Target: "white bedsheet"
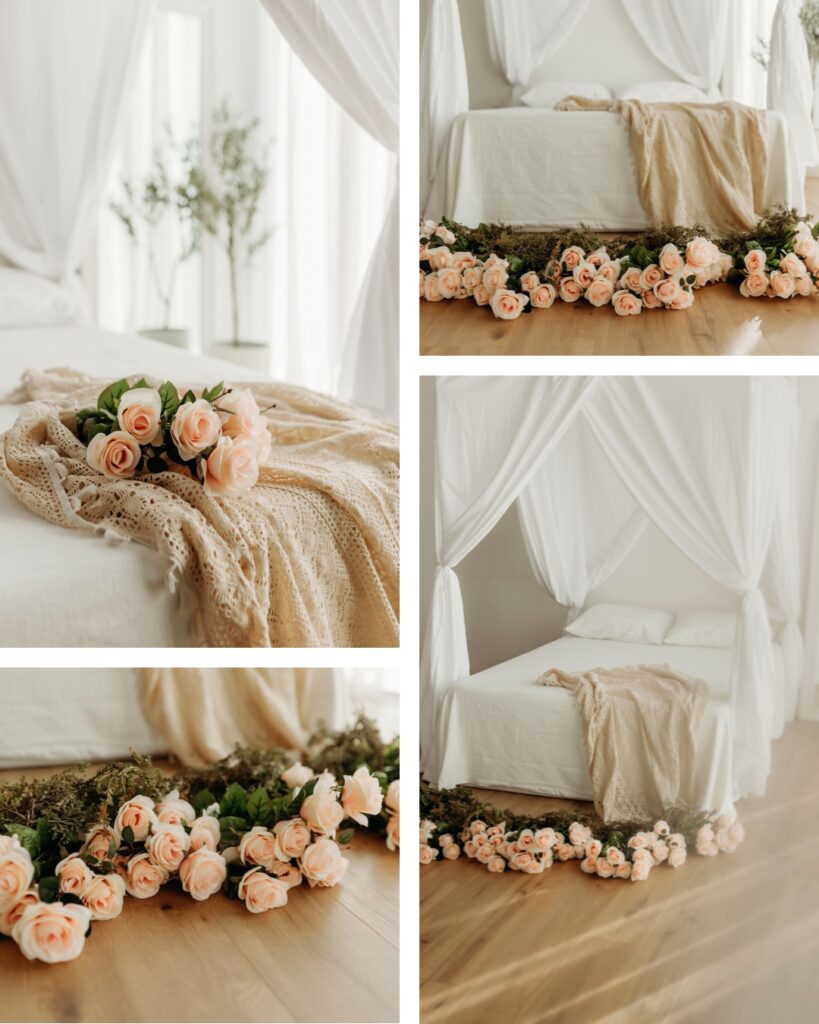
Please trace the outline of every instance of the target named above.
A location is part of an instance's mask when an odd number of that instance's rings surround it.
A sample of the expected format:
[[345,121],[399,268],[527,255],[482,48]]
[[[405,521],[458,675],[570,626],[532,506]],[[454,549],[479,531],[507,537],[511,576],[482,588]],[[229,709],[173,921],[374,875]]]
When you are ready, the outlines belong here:
[[[471,111],[456,118],[441,157],[424,216],[436,219],[444,215],[469,226],[492,222],[532,228],[576,227],[582,224],[600,231],[643,231],[650,226],[639,200],[626,126],[618,114],[610,112],[562,112],[521,107]],[[779,113],[767,112],[769,164],[766,201],[769,206],[780,204],[804,210],[803,181],[784,118]]]
[[[696,782],[700,809],[729,813],[737,796],[732,781],[732,749],[730,712],[727,701],[732,659],[732,650],[724,649],[632,644],[615,641],[565,637],[458,682],[445,696],[438,721],[439,771],[433,782],[441,788],[462,784],[590,801],[594,796],[583,743],[581,720],[575,697],[566,690],[546,687],[535,682],[540,675],[552,667],[574,672],[600,667],[667,663],[679,671],[709,682],[713,696],[705,714],[701,742],[710,755],[702,761]],[[781,648],[774,646],[778,672],[782,672]]]
[[[60,528],[35,516],[0,483],[0,547],[3,570],[0,592],[0,646],[107,646],[112,647],[191,646],[184,608],[190,608],[190,594],[171,595],[163,584],[167,566],[160,554],[143,546],[126,543],[114,546],[93,534]],[[68,367],[113,380],[136,372],[172,378],[176,383],[217,383],[221,380],[251,380],[260,376],[249,370],[142,338],[127,336],[93,327],[62,326],[0,330],[0,431],[9,429],[21,408],[5,400],[25,370]]]

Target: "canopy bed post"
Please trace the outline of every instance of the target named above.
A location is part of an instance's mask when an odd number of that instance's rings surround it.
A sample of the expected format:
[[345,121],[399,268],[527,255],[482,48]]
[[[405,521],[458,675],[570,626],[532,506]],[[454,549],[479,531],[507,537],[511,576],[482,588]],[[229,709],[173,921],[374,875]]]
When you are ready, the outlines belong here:
[[816,567],[819,562],[819,456],[817,462],[816,483],[812,509],[812,520],[813,524],[808,565],[813,566],[813,570],[809,575],[805,614],[805,652],[804,671],[801,682],[799,701],[799,718],[803,720],[819,722],[819,571]]

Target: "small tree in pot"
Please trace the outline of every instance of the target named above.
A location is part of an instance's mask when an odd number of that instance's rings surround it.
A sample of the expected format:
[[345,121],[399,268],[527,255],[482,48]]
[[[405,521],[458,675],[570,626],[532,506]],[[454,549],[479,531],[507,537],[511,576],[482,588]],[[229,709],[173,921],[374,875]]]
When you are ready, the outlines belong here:
[[187,197],[192,215],[204,231],[211,235],[226,255],[229,267],[231,306],[232,344],[241,345],[238,282],[240,268],[250,265],[255,254],[266,245],[272,234],[272,227],[258,225],[261,202],[267,187],[270,172],[267,160],[267,146],[260,144],[257,136],[260,123],[258,118],[244,119],[232,113],[225,101],[213,114],[208,139],[206,161],[192,161]]

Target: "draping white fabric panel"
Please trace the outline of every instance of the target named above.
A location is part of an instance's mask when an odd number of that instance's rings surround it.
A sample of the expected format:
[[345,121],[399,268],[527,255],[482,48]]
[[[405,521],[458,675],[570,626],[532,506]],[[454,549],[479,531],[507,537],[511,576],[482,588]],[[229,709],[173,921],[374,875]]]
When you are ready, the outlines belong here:
[[[398,0],[261,0],[296,53],[324,88],[357,122],[396,157],[396,175],[385,224],[362,289],[361,314],[354,321],[346,343],[344,366],[341,376],[342,396],[395,415],[398,407],[398,299],[395,284],[397,261],[397,163],[399,124]],[[393,245],[393,252],[382,250],[382,245]]]
[[653,0],[624,0],[625,8],[636,29],[654,54],[683,80],[717,97],[730,35],[729,0],[665,0],[661,4]]
[[605,378],[585,412],[600,443],[624,481],[653,522],[700,568],[743,595],[734,656],[731,700],[735,730],[735,779],[742,793],[763,793],[770,766],[770,746],[778,703],[766,606],[759,585],[773,528],[776,490],[780,485],[780,454],[789,440],[780,412],[791,398],[788,385],[774,378]]
[[632,549],[648,523],[647,517],[615,472],[596,440],[583,415],[576,417],[559,445],[543,462],[519,497],[517,506],[526,549],[536,577],[558,603],[568,608],[570,619],[583,606],[589,593],[611,575]]
[[127,93],[156,0],[33,0],[24,3],[0,0],[0,253],[19,266],[55,280],[68,281],[78,269],[102,194]]
[[528,83],[536,67],[547,62],[564,43],[585,12],[590,0],[549,0],[548,4],[540,0],[484,0],[491,57],[513,88],[514,102],[518,101],[521,92]]
[[458,5],[458,0],[431,0],[427,24],[422,45],[420,59],[420,207],[424,209],[442,150],[454,119],[469,108],[469,91],[464,47]]
[[768,80],[768,109],[780,111],[787,118],[799,160],[805,168],[819,162],[819,149],[812,120],[812,109],[814,97],[814,81],[806,42],[799,18],[801,0],[779,0],[774,19],[771,38]]
[[437,379],[436,477],[436,542],[438,562],[422,655],[421,684],[421,750],[428,752],[434,731],[436,708],[444,690],[454,681],[470,673],[460,585],[453,568],[484,538],[520,493],[544,458],[554,449],[596,382],[596,378],[562,377],[459,377]]

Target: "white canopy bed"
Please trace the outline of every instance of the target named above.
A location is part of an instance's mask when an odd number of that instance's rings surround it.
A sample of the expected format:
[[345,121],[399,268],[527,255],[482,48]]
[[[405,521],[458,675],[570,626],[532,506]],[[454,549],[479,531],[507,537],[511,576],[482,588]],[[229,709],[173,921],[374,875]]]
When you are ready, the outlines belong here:
[[[494,109],[471,109],[464,47],[457,0],[431,0],[421,60],[421,204],[425,219],[448,217],[471,226],[485,221],[539,229],[584,225],[596,230],[635,231],[652,227],[640,202],[627,128],[619,113],[558,111],[552,108],[565,95],[576,93],[595,99],[633,99],[706,103],[745,98],[735,94],[742,79],[734,66],[751,56],[739,50],[730,18],[741,13],[726,0],[652,4],[650,0],[607,0],[597,4],[558,2],[542,5],[533,0],[484,0],[490,60],[509,84],[507,102]],[[798,0],[781,0],[773,39],[766,134],[768,160],[765,193],[766,206],[804,207],[804,169],[818,158],[810,115],[811,76],[805,43],[798,20]],[[600,44],[613,24],[622,35],[629,34],[627,52]]]
[[[782,378],[482,378],[439,378],[437,390],[436,535],[438,561],[422,659],[422,752],[426,778],[441,787],[465,783],[582,799],[592,796],[577,707],[570,692],[538,685],[538,677],[553,668],[573,673],[618,666],[665,664],[708,683],[710,698],[697,741],[707,753],[697,780],[697,800],[702,809],[727,810],[739,795],[763,793],[770,766],[770,744],[795,713],[802,672],[796,466],[798,410],[795,382]],[[471,676],[460,587],[454,568],[492,529],[515,502],[535,579],[568,611],[567,629],[580,631]],[[690,629],[672,636],[671,615],[656,635],[631,634],[626,608],[613,608],[608,632],[571,626],[590,594],[626,560],[649,522],[703,572],[737,595],[735,624],[717,640]],[[673,580],[668,580],[668,608],[674,608]]]

